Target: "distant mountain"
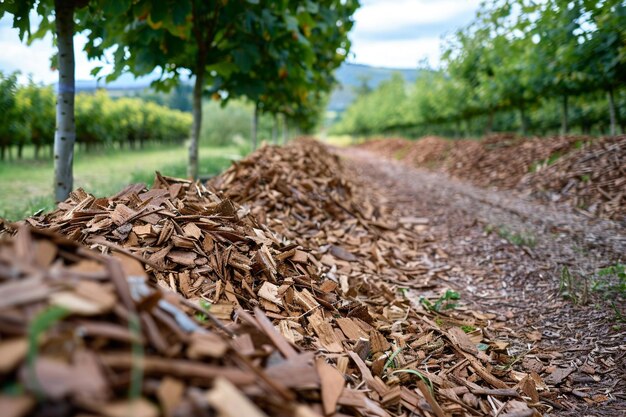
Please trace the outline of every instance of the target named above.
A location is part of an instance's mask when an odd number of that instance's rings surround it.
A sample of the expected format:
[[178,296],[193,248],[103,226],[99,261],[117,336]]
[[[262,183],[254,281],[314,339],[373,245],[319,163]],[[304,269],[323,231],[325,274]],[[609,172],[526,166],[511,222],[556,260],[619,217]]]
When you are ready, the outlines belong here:
[[408,83],[413,83],[418,75],[418,69],[401,69],[374,67],[362,64],[344,63],[337,71],[335,75],[338,81],[338,85],[332,93],[329,102],[328,111],[342,112],[353,102],[356,96],[355,89],[362,85],[363,79],[371,89],[375,88],[383,81],[390,79],[394,73],[400,73]]

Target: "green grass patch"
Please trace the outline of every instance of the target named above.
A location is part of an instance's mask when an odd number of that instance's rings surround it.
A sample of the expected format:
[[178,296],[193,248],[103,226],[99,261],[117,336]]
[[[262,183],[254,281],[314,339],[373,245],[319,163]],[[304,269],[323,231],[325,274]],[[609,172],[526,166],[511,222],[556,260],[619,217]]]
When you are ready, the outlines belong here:
[[409,145],[405,146],[396,151],[393,156],[395,160],[402,160],[407,154],[409,150]]
[[470,325],[462,325],[460,328],[466,333],[470,333],[478,329],[474,326]]
[[598,270],[596,276],[593,280],[591,286],[592,291],[601,295],[604,300],[609,303],[610,308],[613,310],[616,321],[626,323],[626,312],[622,311],[623,307],[626,303],[626,264],[617,263]]
[[42,390],[36,375],[35,368],[35,363],[39,354],[39,341],[43,334],[50,328],[70,314],[68,310],[57,306],[51,306],[46,309],[38,313],[29,325],[28,330],[27,373],[27,377],[34,388],[37,397],[42,397]]
[[589,299],[589,283],[587,277],[577,274],[571,272],[567,266],[564,266],[561,270],[559,282],[559,292],[563,298],[571,301],[575,304],[586,305]]
[[536,246],[536,240],[535,236],[529,233],[524,232],[520,233],[511,231],[505,227],[498,227],[498,235],[502,238],[506,240],[510,243],[516,246],[525,246],[529,248],[532,248]]
[[559,292],[563,298],[567,299],[576,304],[586,304],[591,300],[595,300],[596,308],[606,307],[613,311],[615,320],[620,323],[626,323],[626,311],[623,310],[626,303],[626,265],[621,263],[617,263],[600,269],[591,275],[572,273],[566,266],[562,268],[559,283]]
[[[140,150],[105,150],[100,153],[91,153],[77,152],[74,167],[74,188],[80,187],[97,196],[107,196],[115,193],[130,183],[143,182],[151,186],[156,170],[167,176],[186,177],[187,148],[178,144],[177,146],[155,146]],[[51,160],[24,160],[20,161],[6,161],[0,164],[0,217],[16,220],[29,216],[40,210],[48,211],[54,207],[52,192],[53,165]],[[240,157],[244,151],[237,147],[202,147],[200,151],[199,172],[201,176],[216,175],[230,165],[231,161]]]
[[328,135],[322,140],[326,143],[334,146],[341,147],[347,147],[366,142],[365,137],[356,136],[350,135]]
[[563,156],[563,153],[557,151],[550,155],[547,159],[539,161],[537,161],[531,164],[529,171],[533,173],[538,171],[540,168],[552,165],[553,164]]
[[515,232],[504,226],[496,226],[492,224],[487,224],[484,228],[485,233],[489,235],[495,232],[499,235],[498,236],[506,240],[510,243],[516,246],[525,246],[529,248],[535,247],[537,242],[536,238],[533,234],[526,232]]
[[441,295],[438,299],[433,302],[424,297],[420,297],[419,301],[427,310],[435,312],[439,312],[445,310],[455,309],[457,305],[456,301],[460,300],[460,294],[456,291],[448,289],[445,293]]
[[576,140],[573,145],[573,149],[578,150],[578,149],[582,149],[585,146],[591,143],[590,141],[578,140]]

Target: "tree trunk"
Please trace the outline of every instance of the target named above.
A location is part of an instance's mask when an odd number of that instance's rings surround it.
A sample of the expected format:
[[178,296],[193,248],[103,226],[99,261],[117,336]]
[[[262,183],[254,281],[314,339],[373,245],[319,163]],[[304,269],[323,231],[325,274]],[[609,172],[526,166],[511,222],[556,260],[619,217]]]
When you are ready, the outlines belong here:
[[6,158],[6,147],[7,146],[3,145],[1,146],[0,147],[0,160],[4,161]]
[[520,105],[519,109],[520,113],[520,119],[521,135],[525,137],[526,136],[527,136],[528,131],[528,127],[525,113],[525,109],[523,105]]
[[278,142],[278,117],[275,113],[273,116],[272,136],[272,142],[275,146]]
[[488,117],[488,119],[485,131],[485,135],[492,133],[493,126],[495,113],[493,110],[490,110]]
[[252,121],[251,134],[252,150],[256,150],[257,146],[258,124],[259,116],[259,112],[258,103],[255,103]]
[[282,117],[282,127],[283,145],[284,145],[287,143],[288,139],[288,123],[286,115],[283,114]]
[[196,76],[193,93],[193,120],[192,129],[189,147],[189,157],[187,175],[194,180],[198,175],[198,149],[202,118],[202,93],[204,85],[204,60],[199,58],[200,66],[199,64],[195,76]]
[[562,135],[566,135],[569,131],[568,108],[568,97],[567,95],[563,95],[562,100],[562,122],[561,131]]
[[59,76],[56,109],[56,127],[54,143],[54,193],[56,201],[62,201],[67,198],[73,187],[73,167],[74,145],[76,137],[74,114],[75,70],[73,41],[74,29],[73,15],[74,11],[74,2],[59,0],[55,0],[55,20],[58,50],[58,62]]
[[34,157],[37,161],[39,159],[40,151],[40,146],[39,144],[35,144],[34,147]]
[[617,133],[617,124],[616,109],[614,99],[614,95],[613,90],[611,87],[607,92],[609,108],[610,122],[610,135],[614,137]]
[[21,143],[17,145],[17,159],[19,159],[19,160],[23,159],[23,151],[24,145],[25,144]]

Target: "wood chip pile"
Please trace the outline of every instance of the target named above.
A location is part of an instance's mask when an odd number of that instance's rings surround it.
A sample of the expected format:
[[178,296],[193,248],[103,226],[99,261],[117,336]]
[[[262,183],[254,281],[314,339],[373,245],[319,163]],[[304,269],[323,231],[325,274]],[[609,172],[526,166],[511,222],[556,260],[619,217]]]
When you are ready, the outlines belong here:
[[277,332],[263,312],[255,307],[253,315],[243,311],[238,312],[238,323],[226,327],[217,320],[208,327],[199,320],[197,307],[176,294],[151,285],[142,265],[134,259],[125,255],[108,256],[97,253],[59,236],[30,230],[24,226],[13,239],[0,240],[0,372],[3,390],[0,396],[3,416],[65,416],[84,415],[110,417],[211,416],[217,411],[221,416],[321,416],[324,407],[342,406],[375,410],[384,415],[384,410],[367,400],[364,393],[346,387],[343,377],[322,359],[315,359],[313,352],[299,352]]
[[[221,319],[230,320],[235,308],[251,309],[259,305],[271,316],[281,317],[301,314],[321,305],[331,308],[336,299],[333,293],[335,286],[320,281],[320,264],[305,250],[279,236],[257,221],[249,211],[226,198],[220,197],[199,183],[157,175],[150,191],[142,184],[131,185],[116,195],[108,198],[97,198],[81,190],[74,191],[67,201],[60,204],[57,210],[42,216],[25,219],[29,225],[36,228],[57,232],[107,253],[113,250],[122,251],[144,261],[157,284],[180,294],[199,305],[204,302],[211,304],[211,314]],[[308,289],[313,281],[324,288],[314,295]],[[278,300],[287,293],[294,304],[291,308]]]
[[613,219],[626,223],[626,135],[603,139],[570,153],[544,169],[524,178],[521,184],[522,189],[531,189],[538,197],[553,201],[564,201],[595,216]]
[[[621,221],[625,221],[626,177],[624,163],[624,136],[610,137],[589,146],[593,139],[585,136],[573,136],[523,139],[509,134],[492,135],[481,141],[474,140],[447,141],[429,137],[412,142],[407,140],[400,159],[395,152],[391,157],[414,166],[443,170],[457,177],[468,180],[480,186],[495,186],[505,189],[516,189],[530,193],[543,200],[565,202],[589,215]],[[384,138],[360,147],[376,153],[378,149],[385,149]],[[380,156],[386,156],[388,152],[381,151]],[[397,146],[398,140],[394,140],[393,147]]]
[[[538,416],[539,393],[547,389],[539,375],[512,370],[505,346],[487,327],[502,317],[460,308],[446,314],[425,310],[417,299],[422,290],[433,287],[437,278],[447,278],[446,268],[435,268],[432,259],[423,242],[429,219],[393,215],[393,210],[372,190],[348,177],[339,160],[319,144],[306,139],[283,148],[265,147],[243,160],[207,185],[157,175],[151,190],[136,184],[109,198],[96,198],[79,189],[53,213],[28,219],[28,226],[48,231],[31,234],[23,229],[0,246],[0,373],[3,383],[0,404],[13,407],[11,416],[40,415],[41,410],[59,410],[56,415],[74,415],[79,412],[109,417],[162,415],[289,416],[356,415],[360,416],[463,415]],[[48,233],[59,233],[87,246],[76,246]]]
[[414,166],[420,166],[434,168],[441,166],[445,162],[448,157],[448,154],[454,146],[456,142],[435,136],[428,136],[410,143],[405,153],[401,160]]
[[503,188],[514,188],[525,175],[546,165],[550,160],[571,151],[577,144],[581,144],[589,138],[574,136],[524,139],[510,135],[493,135],[480,142],[480,147],[466,145],[469,149],[451,154],[446,162],[447,170],[454,175],[467,179],[481,186],[495,186]]
[[356,146],[357,147],[377,154],[390,159],[396,159],[402,156],[411,142],[409,140],[401,138],[382,138],[380,139],[372,139]]
[[[302,140],[283,148],[267,147],[234,165],[209,185],[240,203],[246,205],[272,229],[286,234],[290,240],[308,248],[321,265],[325,276],[338,284],[338,316],[324,316],[328,337],[321,337],[322,351],[345,376],[345,360],[350,357],[361,373],[361,381],[371,390],[369,397],[397,415],[421,409],[421,413],[439,415],[488,414],[494,410],[477,392],[483,392],[475,382],[483,383],[491,393],[506,392],[510,395],[504,415],[533,415],[534,411],[523,402],[522,397],[537,399],[536,382],[545,388],[538,375],[499,372],[492,367],[505,357],[493,354],[491,358],[476,349],[476,342],[490,343],[480,330],[468,336],[458,326],[460,322],[481,327],[489,315],[468,311],[453,318],[454,325],[440,327],[433,322],[435,316],[421,309],[414,293],[406,289],[420,290],[430,287],[437,276],[446,276],[445,271],[433,267],[424,251],[419,234],[427,227],[428,219],[394,215],[373,189],[354,181],[345,173],[340,161],[318,142]],[[410,393],[422,398],[422,406],[414,408],[406,397]],[[434,383],[434,395],[424,386],[425,380]],[[382,218],[399,220],[394,224],[382,222]]]

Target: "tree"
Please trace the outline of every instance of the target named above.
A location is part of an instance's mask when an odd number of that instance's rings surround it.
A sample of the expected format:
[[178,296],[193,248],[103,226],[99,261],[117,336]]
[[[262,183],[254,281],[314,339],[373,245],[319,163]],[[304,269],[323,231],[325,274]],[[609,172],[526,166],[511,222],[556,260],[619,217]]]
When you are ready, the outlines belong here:
[[10,155],[10,147],[13,143],[13,139],[16,133],[15,117],[17,116],[16,105],[17,74],[11,74],[6,76],[0,72],[0,160],[4,160],[7,156],[7,150]]
[[[233,73],[228,78],[218,77],[210,91],[216,93],[226,101],[236,97],[246,97],[255,103],[255,108],[252,127],[253,148],[256,147],[256,131],[258,124],[257,120],[260,113],[269,113],[275,116],[275,129],[274,142],[277,142],[278,119],[291,120],[303,120],[301,115],[308,114],[312,108],[321,113],[321,108],[317,105],[321,97],[330,91],[335,82],[334,72],[347,56],[350,48],[350,42],[347,36],[353,24],[352,16],[359,4],[356,0],[326,0],[314,2],[290,1],[284,9],[273,9],[264,11],[261,18],[250,27],[246,41],[247,45],[255,45],[259,54],[246,70]],[[296,117],[296,113],[302,108],[306,109]]]
[[[206,85],[226,85],[228,80],[236,74],[249,72],[261,58],[260,42],[250,42],[257,36],[267,42],[282,33],[280,29],[282,24],[280,19],[287,7],[287,1],[263,3],[256,0],[207,1],[197,0],[146,0],[138,2],[121,1],[117,17],[108,17],[106,25],[90,34],[89,46],[93,57],[101,57],[106,49],[112,48],[115,61],[115,70],[108,78],[114,78],[128,69],[136,75],[145,75],[158,68],[162,75],[155,85],[165,88],[176,86],[183,72],[189,73],[194,77],[193,108],[194,122],[190,139],[188,175],[196,178],[198,171],[198,147],[202,118],[202,96],[207,92]],[[214,96],[218,94],[219,87],[212,89]]]
[[494,81],[495,67],[494,54],[490,52],[492,48],[492,42],[489,30],[480,24],[478,20],[467,27],[459,30],[449,42],[443,55],[443,60],[450,78],[460,81],[468,94],[463,98],[466,104],[463,112],[470,117],[484,114],[488,116],[484,132],[488,134],[492,130],[495,113],[499,106],[499,99]]
[[544,93],[554,94],[560,97],[561,105],[561,134],[567,134],[570,128],[569,117],[569,97],[581,91],[581,84],[577,75],[581,68],[583,58],[581,55],[576,32],[581,30],[580,25],[580,18],[582,14],[581,1],[559,0],[551,0],[543,4],[536,4],[533,11],[539,15],[531,32],[531,41],[534,45],[534,71],[532,75]]
[[237,68],[225,74],[216,74],[208,91],[214,97],[221,101],[225,107],[229,101],[236,98],[248,98],[254,105],[251,129],[252,149],[257,148],[257,135],[259,116],[264,113],[272,114],[274,120],[272,139],[275,143],[277,139],[277,124],[276,115],[279,110],[280,104],[292,99],[281,94],[281,85],[287,93],[294,94],[302,80],[302,71],[290,70],[289,65],[299,66],[307,69],[311,64],[311,55],[306,48],[306,40],[300,32],[297,17],[293,15],[288,3],[284,3],[282,7],[269,8],[255,13],[254,19],[250,19],[245,32],[240,33],[240,40],[248,46],[254,48],[258,52],[251,59],[240,62]]
[[17,105],[24,123],[24,132],[27,137],[27,141],[34,146],[34,155],[37,160],[40,156],[40,151],[42,147],[52,147],[54,143],[55,113],[55,94],[52,87],[39,86],[30,80],[28,84],[18,89],[16,95]]
[[601,2],[582,0],[590,20],[586,26],[588,30],[581,35],[580,49],[584,50],[581,54],[585,65],[584,74],[589,83],[606,92],[608,103],[611,135],[616,135],[619,116],[616,110],[615,97],[615,90],[626,83],[626,24],[626,4],[621,0],[608,0]]
[[[19,30],[20,39],[26,38],[28,42],[42,37],[50,31],[54,34],[58,52],[54,59],[59,72],[56,111],[56,123],[54,143],[54,194],[57,201],[66,199],[73,187],[73,159],[76,136],[74,117],[75,73],[73,36],[77,30],[74,19],[76,10],[85,9],[87,5],[94,9],[98,7],[99,2],[86,0],[16,0],[0,3],[0,19],[7,13],[13,15],[13,27]],[[41,20],[38,29],[35,33],[31,33],[30,11],[35,11]],[[85,27],[78,24],[78,32]],[[54,15],[54,22],[49,20]]]
[[366,95],[372,91],[372,87],[369,84],[371,80],[371,75],[362,74],[358,76],[357,75],[358,82],[359,82],[357,86],[353,87],[354,91],[354,93],[358,96],[362,96]]

